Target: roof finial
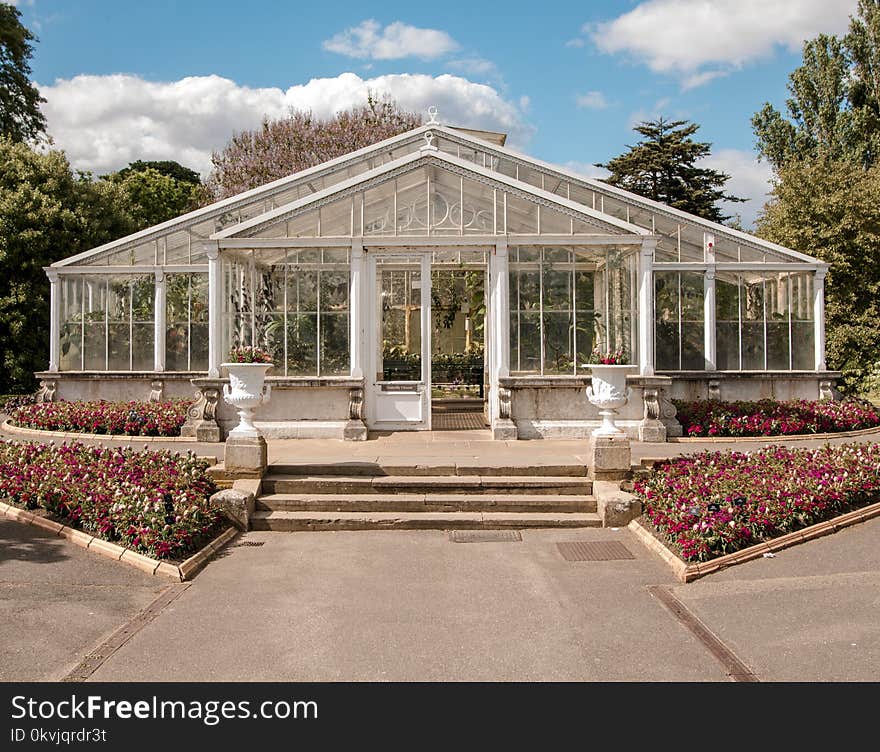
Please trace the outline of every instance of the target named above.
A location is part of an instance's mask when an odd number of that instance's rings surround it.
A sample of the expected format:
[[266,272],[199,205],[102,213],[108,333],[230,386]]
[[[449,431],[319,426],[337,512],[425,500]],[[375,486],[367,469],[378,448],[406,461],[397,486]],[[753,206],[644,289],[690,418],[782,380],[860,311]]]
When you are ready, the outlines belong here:
[[433,144],[434,138],[434,134],[430,131],[426,131],[423,135],[425,141],[425,145],[420,149],[424,150],[437,151],[437,147]]
[[439,125],[440,123],[437,118],[438,112],[438,108],[432,105],[428,107],[428,113],[430,118],[426,124],[429,125]]

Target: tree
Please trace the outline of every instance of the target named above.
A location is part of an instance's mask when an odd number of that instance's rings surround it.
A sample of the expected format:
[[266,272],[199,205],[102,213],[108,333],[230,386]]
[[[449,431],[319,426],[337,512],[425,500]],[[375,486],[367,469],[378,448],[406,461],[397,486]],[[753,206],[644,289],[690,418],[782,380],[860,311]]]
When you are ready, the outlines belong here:
[[697,162],[711,153],[711,143],[695,141],[691,138],[700,126],[685,120],[667,121],[661,117],[652,121],[642,122],[633,129],[644,137],[638,144],[626,146],[630,150],[606,163],[595,165],[610,170],[611,175],[603,180],[608,183],[623,188],[637,194],[713,221],[722,222],[729,219],[716,204],[722,200],[738,202],[747,200],[724,193],[724,186],[731,177],[719,171],[697,166]]
[[131,218],[124,209],[124,198],[118,186],[108,181],[93,182],[87,175],[73,173],[63,153],[56,151],[41,154],[6,137],[0,137],[0,270],[4,283],[0,291],[0,392],[27,391],[35,386],[33,372],[46,368],[49,342],[49,286],[43,267],[64,257],[75,254],[127,234],[134,229]]
[[237,133],[223,150],[212,154],[213,170],[207,182],[216,200],[228,197],[300,171],[414,128],[422,124],[420,115],[403,111],[390,99],[376,99],[370,96],[366,104],[337,114],[329,119],[318,119],[309,112],[295,111],[285,118],[271,121],[265,120],[259,129]]
[[20,23],[20,11],[8,3],[0,3],[0,134],[16,142],[37,140],[45,134],[46,122],[39,106],[44,100],[30,80],[31,69],[29,63],[32,53],[32,42],[37,40],[33,34]]
[[804,43],[802,64],[789,76],[788,89],[791,95],[786,102],[786,116],[768,103],[751,119],[759,154],[777,171],[793,161],[818,160],[845,161],[867,167],[875,163],[880,155],[880,0],[859,0],[857,16],[851,17],[849,31],[843,38],[821,35]]
[[174,179],[180,182],[201,185],[201,178],[198,172],[186,167],[175,161],[168,160],[158,161],[145,161],[137,160],[115,173],[119,178],[124,178],[131,174],[151,169],[163,175]]
[[859,392],[872,364],[880,361],[880,248],[880,164],[865,169],[859,165],[840,161],[817,162],[793,162],[781,168],[771,198],[757,224],[758,232],[762,237],[817,257],[831,264],[826,285],[826,342],[829,367],[844,372],[844,391]]
[[[155,225],[186,213],[207,202],[207,192],[195,172],[174,162],[153,163],[145,162],[134,162],[118,172],[103,176],[102,180],[113,183],[119,187],[125,199],[125,207],[134,221],[137,230]],[[190,175],[196,176],[194,182]],[[159,165],[158,169],[152,165]]]

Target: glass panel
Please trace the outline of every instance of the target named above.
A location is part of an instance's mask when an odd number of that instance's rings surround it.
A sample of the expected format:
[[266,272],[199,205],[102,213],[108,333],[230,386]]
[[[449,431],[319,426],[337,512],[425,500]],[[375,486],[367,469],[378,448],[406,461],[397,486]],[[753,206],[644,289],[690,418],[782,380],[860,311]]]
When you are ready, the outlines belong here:
[[364,226],[363,235],[394,235],[394,200],[395,184],[393,180],[365,191],[363,195],[363,218]]
[[426,176],[423,169],[413,173],[402,176],[397,179],[397,230],[400,235],[427,235],[427,195]]
[[716,369],[721,370],[739,370],[739,275],[716,274]]
[[421,341],[421,272],[418,263],[414,261],[407,262],[403,259],[391,261],[378,260],[377,265],[378,289],[380,318],[379,323],[381,349],[377,354],[379,369],[376,375],[378,381],[420,381],[422,364]]
[[750,274],[743,277],[742,301],[742,370],[762,370],[766,369],[765,352],[764,304],[765,295],[763,278]]
[[814,341],[815,335],[813,316],[813,272],[791,274],[792,316],[792,368],[796,370],[815,370],[815,363]]
[[507,223],[506,232],[523,234],[538,233],[538,206],[521,198],[507,194],[507,207],[506,211]]
[[84,286],[83,295],[84,345],[83,370],[106,370],[107,366],[106,338],[107,296],[107,278],[85,278],[83,282]]
[[82,337],[83,333],[82,310],[82,279],[78,277],[61,277],[60,281],[61,289],[61,321],[60,360],[59,367],[61,371],[82,370]]
[[702,370],[706,368],[704,343],[704,275],[700,272],[682,272],[680,284],[681,298],[681,370]]
[[321,271],[320,276],[320,375],[347,375],[350,370],[349,331],[349,271]]

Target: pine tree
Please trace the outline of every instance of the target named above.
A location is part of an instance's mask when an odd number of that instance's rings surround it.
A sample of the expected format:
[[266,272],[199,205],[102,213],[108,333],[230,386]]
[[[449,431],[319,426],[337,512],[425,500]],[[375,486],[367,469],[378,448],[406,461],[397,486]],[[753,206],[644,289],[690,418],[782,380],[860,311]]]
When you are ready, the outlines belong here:
[[612,172],[605,182],[692,214],[720,223],[729,219],[717,205],[718,201],[742,202],[746,200],[725,193],[724,186],[731,177],[722,172],[697,166],[697,162],[711,153],[711,143],[694,141],[692,137],[700,125],[684,120],[667,121],[661,117],[655,120],[643,122],[633,129],[644,137],[635,145],[628,145],[629,151],[603,164],[596,164]]

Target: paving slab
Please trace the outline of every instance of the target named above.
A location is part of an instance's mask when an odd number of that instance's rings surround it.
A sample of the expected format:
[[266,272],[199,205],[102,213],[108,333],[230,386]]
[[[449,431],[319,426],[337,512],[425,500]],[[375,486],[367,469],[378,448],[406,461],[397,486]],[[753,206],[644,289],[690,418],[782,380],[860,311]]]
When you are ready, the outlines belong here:
[[92,648],[154,600],[167,583],[131,567],[83,549],[61,537],[15,521],[0,519],[0,633],[3,645],[0,660],[0,681],[21,681],[58,680]]
[[[119,650],[91,677],[96,681],[182,680],[377,681],[541,680],[727,681],[723,668],[645,591],[646,583],[673,582],[664,564],[642,548],[627,530],[594,529],[586,530],[522,531],[522,543],[452,543],[445,531],[273,533],[248,533],[241,541],[263,543],[260,547],[231,547],[203,571],[184,594]],[[621,540],[636,556],[627,561],[566,562],[555,543],[578,540]]]

